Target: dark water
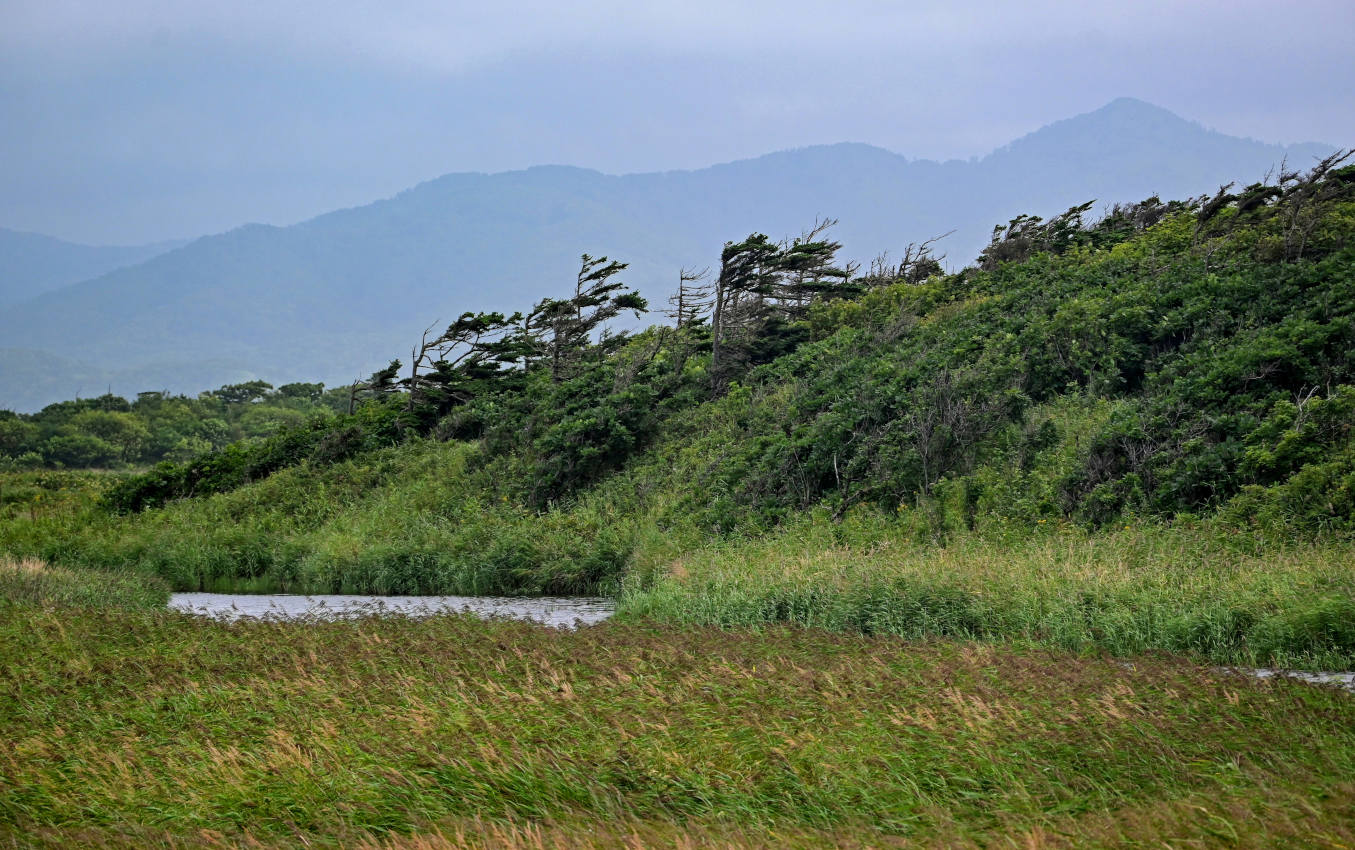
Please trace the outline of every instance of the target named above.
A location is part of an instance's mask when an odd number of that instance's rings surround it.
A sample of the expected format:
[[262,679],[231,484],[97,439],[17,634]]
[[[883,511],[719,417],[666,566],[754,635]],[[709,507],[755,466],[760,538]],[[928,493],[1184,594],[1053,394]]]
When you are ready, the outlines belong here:
[[246,617],[264,617],[282,619],[309,617],[333,618],[373,613],[397,613],[410,616],[422,616],[449,611],[528,620],[559,627],[573,627],[576,623],[587,625],[602,621],[613,614],[614,603],[611,599],[588,597],[533,597],[393,596],[176,593],[170,599],[170,608],[231,619]]

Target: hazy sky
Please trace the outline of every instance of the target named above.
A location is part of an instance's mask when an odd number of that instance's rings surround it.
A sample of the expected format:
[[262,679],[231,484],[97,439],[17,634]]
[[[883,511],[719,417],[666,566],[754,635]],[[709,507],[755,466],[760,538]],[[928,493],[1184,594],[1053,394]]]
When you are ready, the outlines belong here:
[[698,167],[786,148],[837,141],[865,141],[914,157],[945,159],[979,155],[1052,121],[1098,108],[1118,96],[1136,96],[1226,133],[1276,142],[1314,141],[1355,145],[1355,8],[1350,0],[1281,3],[1238,0],[1099,2],[887,2],[876,0],[643,3],[582,0],[576,3],[307,0],[0,0],[0,225],[94,243],[136,243],[220,231],[251,220],[285,225],[328,210],[369,201],[450,171],[496,171],[546,163],[576,164],[614,173]]

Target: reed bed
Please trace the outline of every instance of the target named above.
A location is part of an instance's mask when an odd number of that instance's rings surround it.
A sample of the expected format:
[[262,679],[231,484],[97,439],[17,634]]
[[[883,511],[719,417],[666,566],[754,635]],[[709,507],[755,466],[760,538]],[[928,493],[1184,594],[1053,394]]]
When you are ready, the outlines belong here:
[[111,572],[53,567],[35,558],[15,558],[0,556],[0,607],[15,605],[34,605],[59,608],[89,606],[106,606],[156,609],[164,607],[170,595],[164,582],[153,577],[126,571]]
[[1132,846],[1144,835],[1216,846],[1279,846],[1302,834],[1339,846],[1355,822],[1355,701],[1349,693],[1284,681],[1255,681],[1163,655],[1118,660],[996,644],[875,637],[775,626],[757,632],[620,623],[562,632],[530,624],[452,616],[324,622],[219,622],[166,612],[11,605],[0,613],[0,846],[342,846],[399,847],[666,846],[1000,846]]
[[1206,524],[1171,527],[1160,524],[1129,525],[1093,534],[1070,525],[1003,530],[1000,535],[954,534],[942,545],[898,533],[897,526],[868,516],[839,525],[822,520],[800,522],[765,538],[732,541],[693,550],[634,573],[621,598],[620,614],[683,624],[749,628],[779,621],[826,629],[920,638],[932,636],[990,640],[1024,640],[1066,650],[1130,655],[1150,650],[1184,652],[1221,664],[1340,670],[1355,668],[1355,544],[1333,539],[1304,543],[1263,540]]

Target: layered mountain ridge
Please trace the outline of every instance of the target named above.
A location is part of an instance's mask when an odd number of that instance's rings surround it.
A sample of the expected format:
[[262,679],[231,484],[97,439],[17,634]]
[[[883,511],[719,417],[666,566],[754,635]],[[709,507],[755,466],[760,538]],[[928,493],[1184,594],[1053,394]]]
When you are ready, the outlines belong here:
[[581,252],[630,262],[625,279],[642,290],[657,308],[676,283],[679,267],[716,266],[721,244],[759,230],[777,238],[793,236],[823,217],[835,217],[844,255],[866,263],[877,254],[953,231],[939,246],[954,267],[973,261],[993,226],[1023,212],[1049,215],[1091,199],[1101,206],[1157,194],[1165,198],[1202,194],[1228,181],[1257,181],[1284,161],[1301,169],[1332,148],[1315,144],[1280,146],[1226,136],[1140,101],[1122,98],[1096,111],[1052,124],[977,160],[935,163],[856,143],[808,147],[700,169],[615,176],[568,166],[545,166],[497,174],[451,173],[367,206],[336,211],[289,227],[247,225],[7,306],[0,320],[0,406],[24,411],[76,395],[164,390],[189,393],[243,379],[349,381],[406,352],[423,328],[471,309],[521,309],[571,286]]

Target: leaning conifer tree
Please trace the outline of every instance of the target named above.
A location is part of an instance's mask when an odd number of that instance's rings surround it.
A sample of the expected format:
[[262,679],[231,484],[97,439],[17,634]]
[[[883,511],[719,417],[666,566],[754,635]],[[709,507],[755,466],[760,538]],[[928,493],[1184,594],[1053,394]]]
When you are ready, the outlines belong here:
[[775,293],[781,275],[780,262],[782,246],[773,242],[764,234],[754,233],[740,243],[727,242],[722,252],[720,273],[715,282],[712,318],[712,360],[711,364],[712,392],[720,393],[726,386],[734,368],[742,359],[742,348],[764,315],[765,298]]
[[779,283],[772,294],[774,307],[782,322],[793,321],[803,317],[810,303],[821,298],[847,296],[859,293],[860,289],[849,286],[856,266],[849,264],[840,268],[835,265],[837,252],[841,250],[841,243],[826,238],[825,233],[838,223],[836,219],[822,219],[788,246],[783,246],[777,262],[781,274]]
[[543,299],[526,318],[527,331],[539,344],[545,359],[549,362],[553,381],[559,381],[568,376],[594,342],[594,332],[601,332],[595,346],[601,355],[613,349],[625,339],[626,334],[610,334],[605,324],[628,309],[638,317],[649,309],[647,301],[624,283],[613,279],[619,273],[627,268],[628,264],[583,254],[573,297],[566,299]]

